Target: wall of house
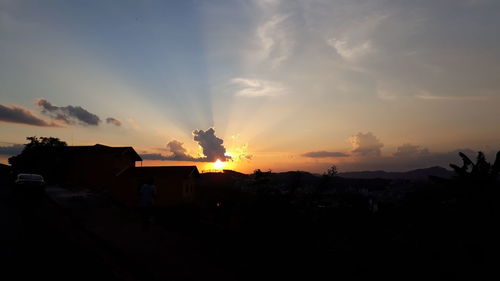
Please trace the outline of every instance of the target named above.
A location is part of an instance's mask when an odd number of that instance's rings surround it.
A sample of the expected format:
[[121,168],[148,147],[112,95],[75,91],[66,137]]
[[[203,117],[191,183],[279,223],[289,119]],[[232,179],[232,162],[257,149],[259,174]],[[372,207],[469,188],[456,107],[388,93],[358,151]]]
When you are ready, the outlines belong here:
[[139,179],[123,176],[119,176],[121,177],[116,177],[114,182],[110,190],[112,195],[114,199],[123,204],[130,206],[136,206],[138,203],[139,194],[138,193],[141,182]]
[[72,163],[68,178],[67,178],[66,182],[70,184],[82,185],[92,189],[102,189],[111,187],[114,183],[116,174],[127,167],[135,167],[135,161],[127,157],[110,155],[79,155],[74,157]]
[[157,197],[154,204],[161,206],[173,206],[180,205],[184,203],[182,191],[182,179],[174,179],[165,177],[167,178],[158,178],[154,181],[157,188]]
[[[155,206],[176,206],[193,203],[193,201],[196,188],[196,181],[192,179],[182,179],[174,177],[155,177],[155,185],[157,189],[157,196],[155,199]],[[130,206],[137,206],[139,201],[139,187],[147,178],[124,176],[117,178],[115,183],[111,189],[111,193],[116,200]]]

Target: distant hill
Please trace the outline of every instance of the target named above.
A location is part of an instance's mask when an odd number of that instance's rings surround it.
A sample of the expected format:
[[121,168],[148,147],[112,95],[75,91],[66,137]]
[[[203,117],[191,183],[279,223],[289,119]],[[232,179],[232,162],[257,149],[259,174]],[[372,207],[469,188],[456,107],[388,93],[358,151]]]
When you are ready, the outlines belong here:
[[418,169],[405,172],[397,172],[375,171],[367,171],[351,172],[339,173],[340,177],[348,178],[367,179],[373,179],[377,178],[384,179],[397,179],[420,180],[426,180],[430,176],[435,176],[443,178],[451,178],[455,174],[451,171],[439,166],[431,167],[430,168]]
[[284,183],[288,185],[293,184],[299,183],[303,185],[315,185],[319,183],[320,177],[317,176],[308,172],[302,171],[287,171],[289,172],[273,173],[272,172],[271,178],[275,181]]

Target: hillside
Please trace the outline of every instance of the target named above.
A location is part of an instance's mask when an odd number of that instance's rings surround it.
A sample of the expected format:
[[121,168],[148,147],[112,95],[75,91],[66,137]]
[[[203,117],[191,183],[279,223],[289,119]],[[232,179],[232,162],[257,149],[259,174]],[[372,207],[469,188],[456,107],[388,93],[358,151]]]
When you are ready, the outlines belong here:
[[426,180],[430,176],[435,176],[443,178],[449,178],[453,176],[453,172],[442,167],[436,166],[422,169],[418,169],[404,172],[397,172],[375,171],[364,171],[350,172],[340,173],[339,176],[346,178],[369,179],[373,179],[377,178],[384,179],[398,179],[421,180]]

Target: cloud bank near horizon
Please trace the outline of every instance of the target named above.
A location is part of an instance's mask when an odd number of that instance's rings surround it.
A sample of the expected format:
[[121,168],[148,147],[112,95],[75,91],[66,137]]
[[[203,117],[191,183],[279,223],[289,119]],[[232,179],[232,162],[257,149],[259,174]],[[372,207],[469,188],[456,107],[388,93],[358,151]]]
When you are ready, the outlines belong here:
[[145,153],[140,155],[146,160],[182,161],[201,162],[215,162],[216,160],[225,161],[233,160],[231,157],[226,155],[226,149],[223,144],[223,140],[215,135],[215,131],[213,127],[206,130],[195,130],[192,132],[194,141],[196,141],[201,148],[204,156],[199,157],[190,156],[186,148],[184,148],[183,143],[177,140],[173,140],[167,143],[167,148],[171,154],[166,156],[159,153]]
[[[372,170],[402,171],[435,166],[440,166],[448,168],[450,163],[461,163],[458,153],[462,152],[469,156],[472,160],[475,158],[479,150],[468,148],[455,149],[443,152],[432,152],[428,148],[410,143],[405,143],[396,147],[396,151],[388,155],[383,155],[381,149],[385,145],[371,132],[365,133],[360,132],[348,139],[352,146],[350,153],[327,151],[318,151],[303,153],[301,156],[325,163],[330,159],[335,162],[339,169],[345,171]],[[490,150],[484,151],[489,161],[494,162],[497,151]]]
[[14,144],[12,145],[4,146],[0,146],[0,155],[8,156],[12,156],[20,154],[23,150],[25,146],[23,145],[25,144]]
[[321,151],[315,151],[313,152],[309,152],[302,154],[303,157],[316,158],[324,158],[347,157],[350,155],[345,153],[339,152]]

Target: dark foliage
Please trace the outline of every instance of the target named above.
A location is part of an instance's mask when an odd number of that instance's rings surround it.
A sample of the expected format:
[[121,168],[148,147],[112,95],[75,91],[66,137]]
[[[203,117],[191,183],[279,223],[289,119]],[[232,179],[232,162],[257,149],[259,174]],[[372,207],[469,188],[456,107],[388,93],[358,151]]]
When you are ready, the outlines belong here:
[[494,260],[498,246],[498,232],[495,228],[499,216],[496,201],[498,197],[498,156],[494,164],[488,163],[481,152],[474,163],[462,153],[463,166],[452,165],[456,173],[455,177],[439,181],[391,179],[350,179],[339,177],[333,167],[320,177],[298,171],[283,173],[263,172],[257,169],[254,174],[232,184],[243,191],[236,196],[225,200],[233,200],[230,208],[221,209],[220,215],[234,218],[220,221],[225,230],[217,236],[229,257],[237,257],[235,267],[245,265],[254,269],[256,279],[264,271],[274,272],[279,278],[328,279],[360,279],[382,277],[389,279],[422,280],[431,276],[439,280],[479,280],[495,273]]
[[67,143],[57,138],[51,137],[38,137],[35,136],[26,138],[29,142],[25,144],[23,151],[19,155],[10,157],[8,160],[14,171],[24,173],[33,173],[42,174],[47,180],[52,181],[59,177],[63,171],[64,163],[57,157],[57,153],[61,147],[66,147]]

